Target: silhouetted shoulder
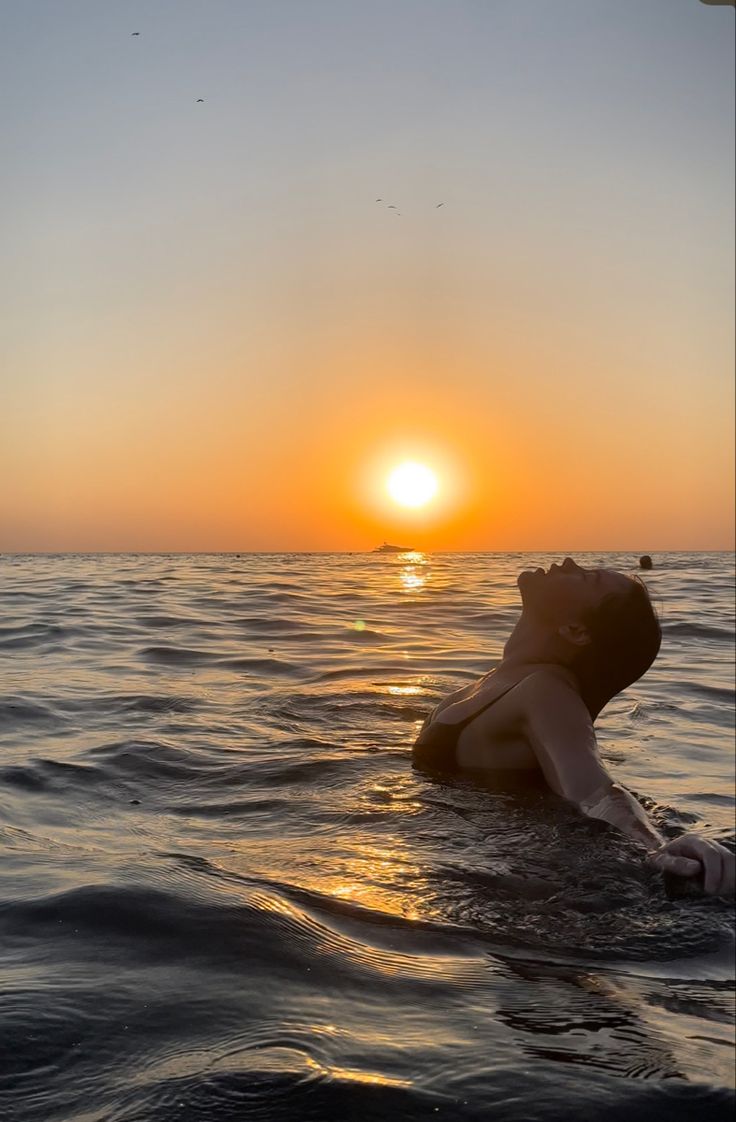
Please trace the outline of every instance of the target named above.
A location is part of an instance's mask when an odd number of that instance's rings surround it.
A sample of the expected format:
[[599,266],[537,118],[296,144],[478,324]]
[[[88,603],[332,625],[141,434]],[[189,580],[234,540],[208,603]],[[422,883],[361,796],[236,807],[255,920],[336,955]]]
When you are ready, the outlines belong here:
[[572,672],[560,667],[551,666],[531,672],[520,684],[519,695],[526,714],[539,716],[552,709],[563,706],[568,713],[578,710],[589,719],[588,711],[578,689],[577,682]]

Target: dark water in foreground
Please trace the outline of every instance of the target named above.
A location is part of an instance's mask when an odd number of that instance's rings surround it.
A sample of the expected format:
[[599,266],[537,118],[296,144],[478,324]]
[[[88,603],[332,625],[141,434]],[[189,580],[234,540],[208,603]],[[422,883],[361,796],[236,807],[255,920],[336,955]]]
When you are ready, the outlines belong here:
[[[733,907],[719,900],[671,901],[626,838],[579,816],[543,789],[482,790],[466,781],[443,783],[412,773],[408,751],[424,714],[439,697],[493,665],[516,617],[518,569],[560,558],[549,555],[291,555],[131,556],[0,557],[3,596],[0,629],[0,1116],[7,1122],[228,1122],[235,1119],[640,1119],[731,1118],[734,1054]],[[734,577],[731,555],[660,555],[647,579],[664,622],[664,649],[649,676],[609,706],[598,725],[603,753],[617,777],[634,789],[667,831],[695,827],[713,837],[733,838]],[[579,561],[629,569],[630,555],[577,555]]]

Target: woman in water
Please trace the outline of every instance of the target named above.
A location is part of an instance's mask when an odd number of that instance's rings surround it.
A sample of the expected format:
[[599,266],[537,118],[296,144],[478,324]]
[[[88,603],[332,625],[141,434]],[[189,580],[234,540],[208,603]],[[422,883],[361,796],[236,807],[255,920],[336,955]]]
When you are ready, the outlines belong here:
[[644,583],[609,569],[584,569],[567,557],[563,564],[521,573],[518,580],[523,612],[505,646],[500,664],[477,682],[450,695],[428,717],[413,748],[414,765],[433,772],[463,769],[540,769],[552,791],[576,804],[586,815],[606,821],[647,847],[648,858],[660,871],[686,877],[702,877],[704,892],[713,895],[734,895],[736,860],[729,850],[715,842],[690,834],[665,842],[637,800],[608,774],[598,754],[594,722],[608,701],[644,674],[660,650],[661,630]]

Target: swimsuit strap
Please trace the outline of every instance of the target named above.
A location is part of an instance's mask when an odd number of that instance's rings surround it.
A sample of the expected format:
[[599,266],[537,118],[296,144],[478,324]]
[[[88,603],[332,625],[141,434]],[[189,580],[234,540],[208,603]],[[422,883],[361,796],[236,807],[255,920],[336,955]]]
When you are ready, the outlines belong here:
[[458,736],[463,729],[484,712],[503,697],[507,693],[517,685],[526,679],[523,678],[507,686],[490,701],[476,710],[466,718],[457,722],[443,722],[439,717],[435,723],[442,726],[456,730]]

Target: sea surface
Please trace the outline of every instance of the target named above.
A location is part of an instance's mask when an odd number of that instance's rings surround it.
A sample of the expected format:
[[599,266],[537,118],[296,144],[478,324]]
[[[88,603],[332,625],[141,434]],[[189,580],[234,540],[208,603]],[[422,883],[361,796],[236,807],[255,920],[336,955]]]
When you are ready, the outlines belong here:
[[[4,1122],[329,1122],[333,1120],[662,1120],[732,1118],[734,1070],[734,906],[717,899],[670,899],[635,844],[538,786],[433,779],[411,770],[410,747],[426,712],[443,696],[494,666],[519,612],[517,573],[565,554],[223,554],[215,555],[7,555],[0,558],[0,1114]],[[732,554],[658,554],[646,579],[664,627],[663,651],[646,677],[611,703],[597,723],[603,758],[670,835],[689,828],[734,843],[734,571]],[[575,554],[576,561],[633,572],[638,558],[628,554]]]

